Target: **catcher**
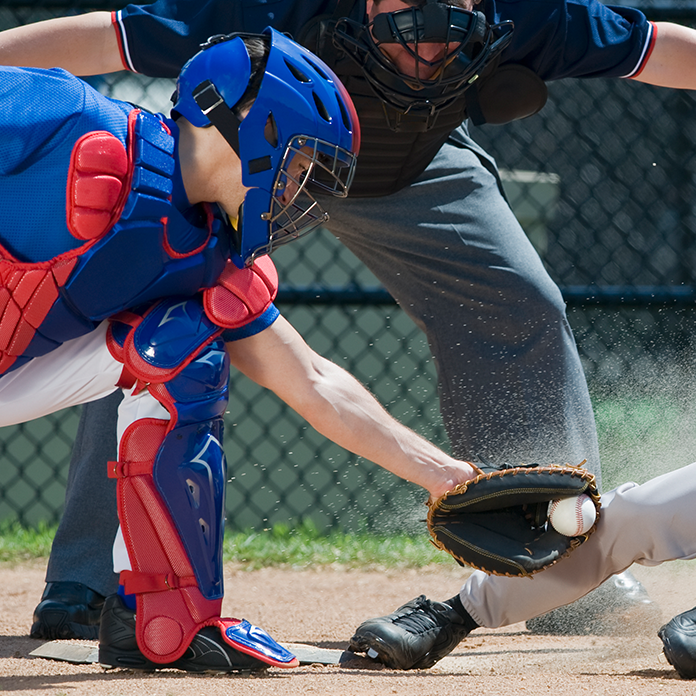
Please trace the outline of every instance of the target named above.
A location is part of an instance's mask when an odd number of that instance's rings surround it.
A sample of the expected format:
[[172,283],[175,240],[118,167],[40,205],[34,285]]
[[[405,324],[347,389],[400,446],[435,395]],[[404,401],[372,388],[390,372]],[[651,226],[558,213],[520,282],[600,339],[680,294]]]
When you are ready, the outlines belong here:
[[226,466],[222,445],[230,363],[277,394],[332,440],[439,495],[472,476],[472,466],[452,459],[392,419],[352,377],[312,351],[273,306],[278,278],[267,254],[278,245],[293,240],[326,218],[307,186],[312,182],[327,194],[346,195],[359,147],[359,129],[350,98],[333,74],[310,53],[271,28],[260,35],[216,37],[181,70],[171,120],[105,97],[65,71],[1,67],[0,162],[0,249],[0,425],[19,423],[123,389],[118,425],[119,453],[107,472],[117,483],[120,530],[114,548],[114,569],[121,574],[119,592],[105,599],[100,628],[100,661],[108,667],[232,671],[297,666],[297,659],[259,628],[244,620],[222,617],[222,547]]
[[[213,0],[187,1],[163,0],[147,5],[129,5],[116,13],[100,12],[52,20],[1,32],[0,55],[5,62],[45,66],[61,65],[83,75],[126,69],[152,76],[174,76],[203,40],[217,31],[259,30],[267,24],[290,34],[323,57],[344,80],[360,112],[365,136],[356,181],[347,200],[333,201],[328,229],[362,259],[426,334],[437,364],[442,413],[454,451],[467,458],[477,451],[498,461],[504,456],[532,462],[557,456],[574,461],[587,456],[589,469],[599,475],[599,457],[589,395],[561,296],[506,203],[494,161],[470,138],[466,121],[500,123],[537,112],[547,98],[544,82],[569,77],[633,77],[658,84],[690,87],[688,31],[663,23],[653,26],[640,11],[603,6],[594,0],[480,0]],[[97,629],[99,593],[110,593],[111,578],[97,554],[104,524],[82,534],[81,506],[70,504],[54,544],[44,596],[35,613],[34,636],[72,637]],[[68,500],[97,499],[87,482],[92,462],[106,459],[113,448],[94,428],[83,428],[71,470],[77,472]],[[84,418],[113,422],[113,402],[88,404]]]

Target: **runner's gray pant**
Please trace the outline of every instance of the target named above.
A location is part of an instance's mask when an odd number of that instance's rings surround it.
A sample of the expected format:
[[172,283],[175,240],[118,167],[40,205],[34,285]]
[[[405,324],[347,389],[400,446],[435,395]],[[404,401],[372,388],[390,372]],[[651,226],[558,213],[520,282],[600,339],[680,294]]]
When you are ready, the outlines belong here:
[[567,558],[530,578],[513,578],[487,575],[478,570],[470,576],[460,592],[462,604],[478,624],[490,628],[504,626],[527,620],[579,599],[612,575],[623,571],[634,563],[651,566],[678,559],[696,558],[696,463],[641,484],[627,483],[602,496],[602,508],[597,530]]

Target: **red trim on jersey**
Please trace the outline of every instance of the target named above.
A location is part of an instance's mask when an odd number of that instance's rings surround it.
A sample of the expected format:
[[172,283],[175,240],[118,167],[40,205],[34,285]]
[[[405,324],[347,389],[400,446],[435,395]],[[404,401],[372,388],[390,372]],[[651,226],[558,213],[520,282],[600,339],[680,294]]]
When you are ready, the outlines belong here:
[[633,79],[640,75],[643,70],[648,62],[654,48],[657,36],[657,27],[655,23],[651,21],[650,23],[652,27],[652,34],[651,38],[650,43],[643,59],[642,63],[638,69],[630,78]]
[[124,47],[123,38],[121,32],[122,30],[117,18],[117,12],[112,10],[111,17],[112,25],[116,34],[117,43],[122,64],[125,69],[130,71],[127,61]]

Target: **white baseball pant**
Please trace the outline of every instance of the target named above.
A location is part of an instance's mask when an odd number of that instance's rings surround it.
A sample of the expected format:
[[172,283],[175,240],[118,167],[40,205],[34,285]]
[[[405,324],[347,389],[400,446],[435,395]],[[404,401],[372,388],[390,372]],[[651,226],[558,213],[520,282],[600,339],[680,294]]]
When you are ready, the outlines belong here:
[[[123,365],[112,357],[106,345],[106,333],[108,322],[102,322],[95,330],[84,336],[68,341],[52,352],[34,359],[0,378],[0,427],[26,422],[55,412],[59,410],[99,399],[117,390],[117,384]],[[141,418],[169,419],[169,413],[146,390],[134,396],[131,389],[124,391],[124,398],[120,405],[117,426],[118,443],[123,433],[130,424]],[[114,548],[114,573],[131,567],[119,526]]]

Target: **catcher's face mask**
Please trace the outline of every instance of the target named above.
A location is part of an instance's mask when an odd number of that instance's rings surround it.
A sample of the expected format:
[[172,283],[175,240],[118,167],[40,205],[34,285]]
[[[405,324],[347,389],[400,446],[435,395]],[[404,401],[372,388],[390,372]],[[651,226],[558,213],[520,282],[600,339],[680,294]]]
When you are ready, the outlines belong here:
[[426,110],[432,113],[448,105],[465,91],[479,76],[484,67],[497,56],[509,43],[514,29],[511,21],[490,25],[483,13],[467,11],[438,0],[425,0],[417,6],[406,6],[396,11],[378,13],[371,21],[364,24],[345,18],[337,21],[333,42],[359,64],[375,92],[387,103],[405,113],[414,110]]

